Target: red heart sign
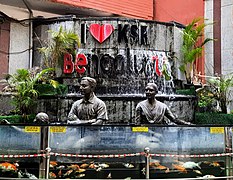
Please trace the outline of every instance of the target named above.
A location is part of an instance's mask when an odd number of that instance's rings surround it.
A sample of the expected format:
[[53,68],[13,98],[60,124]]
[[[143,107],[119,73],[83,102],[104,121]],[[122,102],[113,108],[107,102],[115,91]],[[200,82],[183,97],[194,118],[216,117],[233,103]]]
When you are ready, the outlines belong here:
[[107,39],[112,33],[114,31],[114,27],[110,24],[105,24],[101,25],[97,24],[91,24],[89,28],[89,30],[92,36],[101,43]]

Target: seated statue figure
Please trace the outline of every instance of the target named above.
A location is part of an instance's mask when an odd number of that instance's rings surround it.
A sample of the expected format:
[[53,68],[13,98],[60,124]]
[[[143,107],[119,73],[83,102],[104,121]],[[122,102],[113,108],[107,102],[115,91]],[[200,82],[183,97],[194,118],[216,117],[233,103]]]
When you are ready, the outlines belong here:
[[80,86],[80,91],[83,96],[83,98],[74,102],[70,111],[68,115],[68,119],[67,123],[70,124],[88,124],[97,125],[102,124],[108,120],[107,111],[107,109],[105,103],[95,95],[94,91],[96,86],[96,80],[90,77],[84,77],[81,79]]
[[192,125],[192,123],[177,119],[173,113],[171,111],[167,105],[157,100],[156,100],[155,96],[158,92],[158,88],[156,84],[154,83],[148,83],[146,86],[145,91],[147,99],[138,103],[136,107],[136,112],[135,123],[138,124],[167,124],[167,123],[164,117],[166,117],[172,122],[176,124]]

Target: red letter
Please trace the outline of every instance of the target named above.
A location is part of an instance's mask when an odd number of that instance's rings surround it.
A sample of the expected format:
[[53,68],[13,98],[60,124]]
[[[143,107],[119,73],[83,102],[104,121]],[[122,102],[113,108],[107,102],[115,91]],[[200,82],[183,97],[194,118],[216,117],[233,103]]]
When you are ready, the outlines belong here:
[[76,55],[76,57],[75,68],[77,73],[81,74],[85,73],[86,69],[84,66],[86,66],[88,63],[86,56],[83,54],[80,54]]
[[74,64],[72,60],[72,55],[68,53],[64,55],[64,62],[63,69],[63,73],[68,74],[69,74],[73,73],[74,69]]

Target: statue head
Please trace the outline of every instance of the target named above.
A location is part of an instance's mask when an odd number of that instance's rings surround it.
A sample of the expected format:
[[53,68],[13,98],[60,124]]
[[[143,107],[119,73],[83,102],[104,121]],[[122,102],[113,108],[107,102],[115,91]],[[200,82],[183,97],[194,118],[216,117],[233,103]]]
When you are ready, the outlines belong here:
[[95,79],[90,77],[84,77],[81,79],[80,86],[80,90],[81,94],[85,95],[89,95],[95,90],[96,84],[97,84]]
[[158,92],[158,88],[156,84],[154,83],[148,83],[145,88],[145,92],[147,99],[151,99],[151,100],[155,98],[155,96]]
[[147,86],[151,86],[153,88],[157,95],[158,91],[158,87],[155,83],[149,82],[151,83],[147,83]]
[[41,112],[37,114],[34,121],[35,122],[40,124],[41,123],[42,124],[47,123],[45,124],[49,123],[49,117],[46,113],[42,112]]

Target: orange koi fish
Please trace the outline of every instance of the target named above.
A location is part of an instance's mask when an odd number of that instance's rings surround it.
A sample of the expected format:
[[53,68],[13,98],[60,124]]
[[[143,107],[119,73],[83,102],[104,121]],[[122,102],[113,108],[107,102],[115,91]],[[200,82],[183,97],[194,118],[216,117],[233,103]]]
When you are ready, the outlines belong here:
[[179,171],[183,173],[187,173],[187,171],[183,166],[175,164],[172,164],[172,166],[173,168],[178,170]]
[[0,163],[0,169],[3,169],[8,171],[12,171],[13,169],[13,171],[17,170],[17,167],[13,164],[6,162],[2,163]]

